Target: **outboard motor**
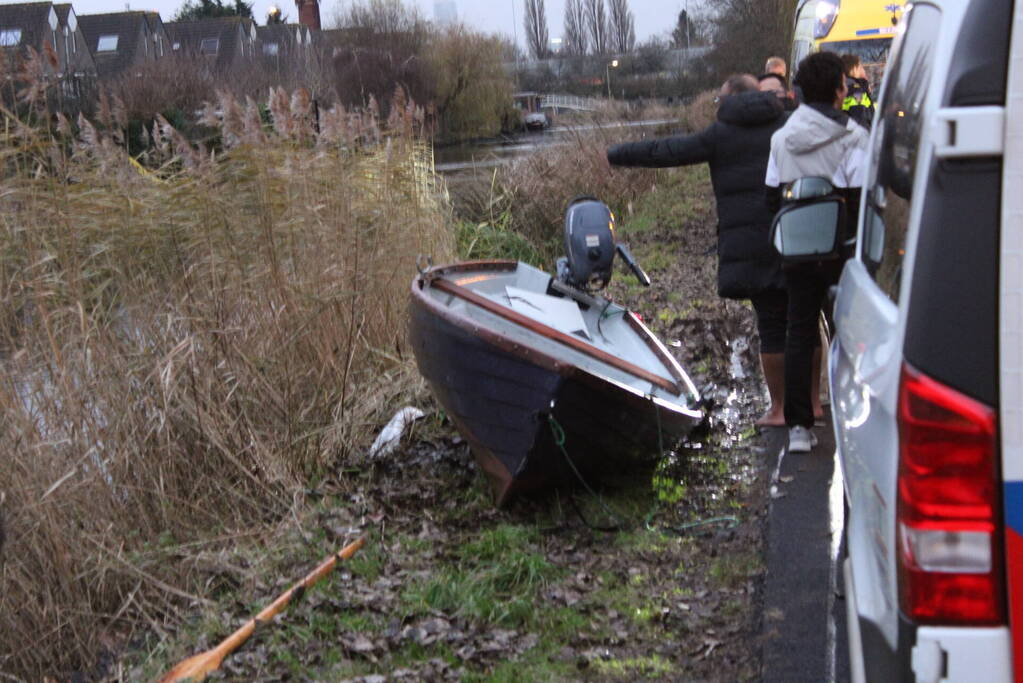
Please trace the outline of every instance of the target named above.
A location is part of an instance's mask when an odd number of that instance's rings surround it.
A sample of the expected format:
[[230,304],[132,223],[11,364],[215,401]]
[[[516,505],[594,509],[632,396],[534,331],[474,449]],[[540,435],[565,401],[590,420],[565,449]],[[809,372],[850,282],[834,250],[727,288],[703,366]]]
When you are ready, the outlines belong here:
[[614,217],[607,205],[592,197],[583,196],[571,201],[566,213],[564,231],[566,256],[557,260],[557,276],[562,282],[582,290],[593,292],[605,288],[611,281],[615,252],[620,253],[644,287],[650,285],[650,279],[636,263],[625,245],[616,243],[614,230],[615,222]]

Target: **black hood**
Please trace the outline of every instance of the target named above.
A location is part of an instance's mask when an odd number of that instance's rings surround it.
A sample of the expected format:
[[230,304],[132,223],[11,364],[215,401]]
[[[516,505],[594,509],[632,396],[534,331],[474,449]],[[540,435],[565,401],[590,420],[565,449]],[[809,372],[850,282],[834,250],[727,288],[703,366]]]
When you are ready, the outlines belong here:
[[722,99],[718,112],[718,120],[724,123],[741,126],[757,126],[773,122],[782,116],[784,112],[783,104],[774,92],[765,92],[753,91],[727,96]]

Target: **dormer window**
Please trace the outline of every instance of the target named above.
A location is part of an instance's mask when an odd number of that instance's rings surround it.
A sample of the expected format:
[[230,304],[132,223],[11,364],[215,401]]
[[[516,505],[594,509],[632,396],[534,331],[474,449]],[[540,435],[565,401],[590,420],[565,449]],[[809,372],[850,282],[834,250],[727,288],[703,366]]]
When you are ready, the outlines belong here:
[[201,40],[200,47],[200,54],[205,55],[217,55],[219,48],[219,38],[205,38]]
[[11,47],[18,46],[20,43],[22,32],[21,28],[13,28],[0,30],[0,47]]
[[267,42],[269,43],[264,43],[263,48],[264,55],[269,56],[277,56],[279,53],[279,44],[276,42]]
[[119,36],[115,34],[113,35],[101,35],[98,40],[97,48],[97,52],[113,52],[117,50]]

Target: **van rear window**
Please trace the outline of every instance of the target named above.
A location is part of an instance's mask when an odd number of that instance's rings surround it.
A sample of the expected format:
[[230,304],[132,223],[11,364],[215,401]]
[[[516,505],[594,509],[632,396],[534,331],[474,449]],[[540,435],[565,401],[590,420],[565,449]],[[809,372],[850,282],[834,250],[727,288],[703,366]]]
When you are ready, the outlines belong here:
[[889,66],[890,72],[880,99],[881,109],[875,123],[878,127],[873,158],[877,159],[873,172],[873,178],[866,189],[866,209],[863,238],[863,260],[880,288],[894,301],[898,301],[920,137],[927,119],[926,100],[931,79],[935,36],[940,33],[941,11],[929,5],[916,5],[907,14],[907,29]]

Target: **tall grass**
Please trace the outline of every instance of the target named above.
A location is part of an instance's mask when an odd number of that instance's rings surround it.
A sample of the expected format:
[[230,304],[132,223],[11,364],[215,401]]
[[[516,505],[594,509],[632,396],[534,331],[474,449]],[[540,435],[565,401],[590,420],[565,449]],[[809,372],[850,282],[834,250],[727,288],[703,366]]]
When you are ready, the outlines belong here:
[[590,129],[573,131],[563,143],[541,148],[472,181],[464,181],[452,189],[459,216],[465,221],[459,233],[459,246],[464,257],[485,258],[501,256],[519,258],[550,269],[555,258],[562,253],[563,219],[568,203],[579,195],[593,196],[608,204],[615,213],[623,215],[631,211],[632,202],[653,188],[659,176],[657,171],[615,170],[607,162],[607,150],[611,145],[636,139],[636,133],[624,128],[596,126]]
[[263,125],[257,104],[222,95],[205,118],[218,127],[223,145],[216,153],[194,147],[160,118],[147,134],[148,152],[136,163],[125,154],[123,106],[100,107],[99,119],[30,127],[6,109],[0,109],[0,421],[0,517],[6,521],[6,541],[0,551],[0,672],[33,679],[90,670],[102,655],[125,644],[141,628],[159,633],[186,608],[214,596],[224,574],[210,558],[226,541],[270,526],[298,502],[303,487],[332,473],[363,446],[395,397],[414,388],[404,336],[405,300],[417,253],[431,253],[438,262],[451,256],[447,210],[432,185],[429,153],[419,134],[422,112],[404,99],[394,105],[389,123],[369,114],[335,109],[321,113],[317,127],[307,95],[274,90],[268,103],[273,125]]

